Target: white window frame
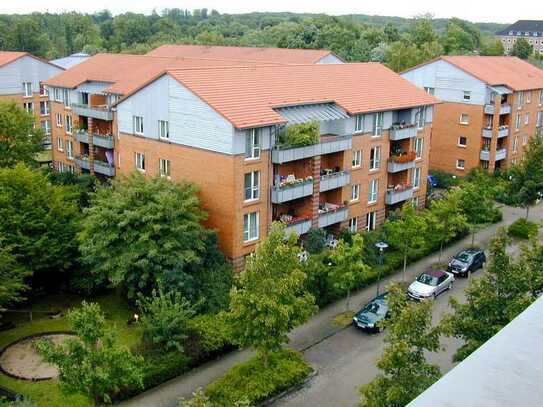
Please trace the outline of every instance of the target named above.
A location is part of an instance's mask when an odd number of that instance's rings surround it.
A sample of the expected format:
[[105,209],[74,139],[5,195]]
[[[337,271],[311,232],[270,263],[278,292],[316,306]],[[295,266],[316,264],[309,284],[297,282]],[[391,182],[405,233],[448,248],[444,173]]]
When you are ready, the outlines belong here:
[[519,131],[521,126],[522,121],[522,117],[520,113],[517,113],[515,123],[515,131]]
[[63,127],[63,117],[61,113],[57,113],[55,114],[56,118],[56,126],[59,127]]
[[68,89],[63,89],[63,93],[62,91],[63,97],[63,101],[65,108],[70,108],[70,93]]
[[[40,124],[46,135],[51,135],[51,129],[50,120],[42,120]],[[45,125],[45,126],[43,125],[44,123]]]
[[525,146],[528,144],[528,137],[527,135],[523,135],[522,140],[522,145]]
[[426,118],[426,109],[425,107],[421,107],[417,109],[416,118],[417,129],[421,130],[422,129],[423,129],[425,124]]
[[25,111],[30,114],[34,114],[34,103],[32,102],[23,102],[23,106]]
[[376,211],[372,211],[367,213],[366,214],[366,221],[365,230],[367,231],[371,231],[376,229],[376,223],[377,217],[376,219],[377,213]]
[[423,158],[424,150],[424,138],[420,137],[415,139],[415,146],[416,160],[420,160]]
[[421,167],[415,167],[414,169],[413,167],[412,178],[412,183],[413,189],[419,189],[420,187],[421,176],[422,172]]
[[435,95],[435,88],[433,87],[424,87],[424,89],[427,93],[431,95]]
[[73,127],[73,123],[72,118],[70,115],[65,115],[65,132],[68,134],[72,134]]
[[350,233],[357,233],[358,229],[358,218],[356,217],[352,217],[354,218],[349,219],[349,229]]
[[[465,113],[462,113],[460,114],[459,123],[465,125],[469,125],[470,121],[470,117],[469,114]],[[467,121],[462,121],[463,117],[466,117],[467,119]]]
[[[456,169],[461,170],[465,170],[465,160],[463,159],[457,159],[456,162]],[[463,164],[462,166],[458,165],[460,164],[461,161]]]
[[70,140],[66,140],[66,155],[67,159],[73,160],[74,156],[73,149],[73,142]]
[[355,117],[355,128],[354,133],[363,133],[364,131],[364,114],[357,114]]
[[145,172],[145,154],[140,152],[135,152],[135,167],[138,171],[143,172]]
[[360,168],[362,164],[362,150],[353,150],[352,153],[352,168]]
[[472,100],[471,99],[471,91],[463,91],[463,100],[468,101]]
[[144,134],[144,120],[143,116],[139,116],[135,115],[133,117],[133,131],[135,135],[138,135],[143,136]]
[[515,136],[513,139],[512,152],[515,153],[518,151],[518,136]]
[[32,82],[23,82],[23,96],[26,97],[32,97],[33,95]]
[[41,84],[40,84],[39,88],[40,94],[40,96],[44,96],[44,97],[49,95],[48,89],[47,89],[45,85]]
[[261,134],[260,129],[256,128],[246,130],[245,139],[246,144],[245,153],[245,160],[256,160],[260,159],[261,153]]
[[539,111],[537,114],[536,125],[536,127],[542,127],[543,125],[543,111]]
[[531,90],[527,90],[529,91],[526,91],[526,103],[531,103],[531,98],[532,94]]
[[[50,114],[49,103],[48,101],[40,101],[40,115],[43,116],[47,116]],[[45,106],[44,112],[42,112],[42,106]]]
[[353,202],[359,201],[360,197],[360,184],[355,184],[351,185],[351,197],[350,201]]
[[58,138],[57,139],[57,150],[61,152],[65,151],[64,150],[64,140],[60,137]]
[[171,161],[167,159],[161,158],[159,160],[159,174],[161,177],[165,177],[170,180],[171,174]]
[[543,88],[541,91],[540,89],[539,96],[539,104],[540,106],[543,105]]
[[521,109],[524,102],[524,93],[523,91],[519,91],[518,93],[517,91],[517,108],[520,109]]
[[384,127],[384,112],[376,112],[378,113],[374,113],[373,120],[374,118],[373,126],[373,130],[372,137],[378,137],[382,136],[383,131]]
[[54,100],[58,102],[62,102],[62,90],[59,88],[54,88]]
[[376,203],[378,199],[379,181],[377,178],[374,178],[370,180],[368,192],[368,204],[372,204]]
[[[381,161],[381,146],[375,146],[370,149],[370,153],[369,170],[371,171],[375,171],[379,170]],[[373,159],[372,157],[373,154]]]
[[[260,199],[260,171],[256,170],[244,174],[244,202],[251,202]],[[247,185],[247,181],[249,181],[249,185]]]
[[525,113],[524,125],[528,125],[529,124],[530,114],[528,111],[527,113]]
[[255,241],[259,239],[259,212],[252,212],[244,214],[243,233],[243,240],[245,243]]
[[[460,147],[465,148],[467,147],[467,137],[465,136],[459,136],[457,141],[457,145]],[[464,139],[465,143],[461,143],[461,139]]]
[[169,135],[169,122],[167,121],[162,120],[158,120],[158,129],[159,139],[168,140],[169,140],[170,136]]

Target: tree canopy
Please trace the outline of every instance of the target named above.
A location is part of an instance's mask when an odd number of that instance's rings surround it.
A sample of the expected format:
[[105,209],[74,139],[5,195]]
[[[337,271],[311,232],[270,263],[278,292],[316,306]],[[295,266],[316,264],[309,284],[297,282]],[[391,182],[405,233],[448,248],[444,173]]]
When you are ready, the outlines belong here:
[[510,55],[518,57],[522,59],[527,59],[532,55],[533,51],[533,46],[524,38],[518,38],[514,44],[512,49]]

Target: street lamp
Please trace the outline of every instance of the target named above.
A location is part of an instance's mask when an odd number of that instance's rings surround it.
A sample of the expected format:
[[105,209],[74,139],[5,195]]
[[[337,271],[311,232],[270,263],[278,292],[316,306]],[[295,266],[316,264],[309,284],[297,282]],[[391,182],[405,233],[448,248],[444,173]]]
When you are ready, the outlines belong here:
[[375,245],[379,250],[379,264],[380,266],[378,270],[377,291],[376,297],[377,296],[379,296],[380,286],[381,272],[383,265],[384,250],[388,248],[388,244],[384,241],[380,241],[375,244]]

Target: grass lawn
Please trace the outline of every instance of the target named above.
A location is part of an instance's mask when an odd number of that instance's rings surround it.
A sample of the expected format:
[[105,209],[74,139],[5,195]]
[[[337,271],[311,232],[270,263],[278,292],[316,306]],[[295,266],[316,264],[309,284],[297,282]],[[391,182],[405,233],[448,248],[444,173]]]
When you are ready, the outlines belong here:
[[[40,406],[62,407],[67,406],[81,407],[92,406],[91,400],[81,396],[67,396],[61,393],[55,380],[32,382],[14,379],[0,373],[0,385],[10,388],[29,397]],[[124,299],[113,292],[94,298],[87,298],[86,301],[99,302],[108,320],[116,327],[119,334],[118,341],[129,348],[138,343],[141,337],[141,330],[136,327],[129,327],[126,322],[134,314]],[[19,338],[35,333],[47,331],[66,330],[70,329],[68,322],[65,317],[51,319],[44,314],[33,314],[33,322],[29,321],[27,313],[7,313],[4,318],[6,321],[13,320],[16,324],[16,328],[6,331],[0,332],[0,349]],[[66,310],[80,304],[83,298],[76,295],[63,294],[46,296],[34,302],[24,309],[31,309],[35,311],[47,311]]]

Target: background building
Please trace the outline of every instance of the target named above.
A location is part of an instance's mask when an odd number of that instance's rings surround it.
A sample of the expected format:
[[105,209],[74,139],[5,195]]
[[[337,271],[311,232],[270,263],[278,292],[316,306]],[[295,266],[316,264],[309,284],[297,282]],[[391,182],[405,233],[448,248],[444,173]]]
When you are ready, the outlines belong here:
[[503,30],[496,33],[496,36],[502,43],[506,52],[509,54],[518,38],[524,38],[533,46],[534,52],[543,53],[543,20],[520,20]]

